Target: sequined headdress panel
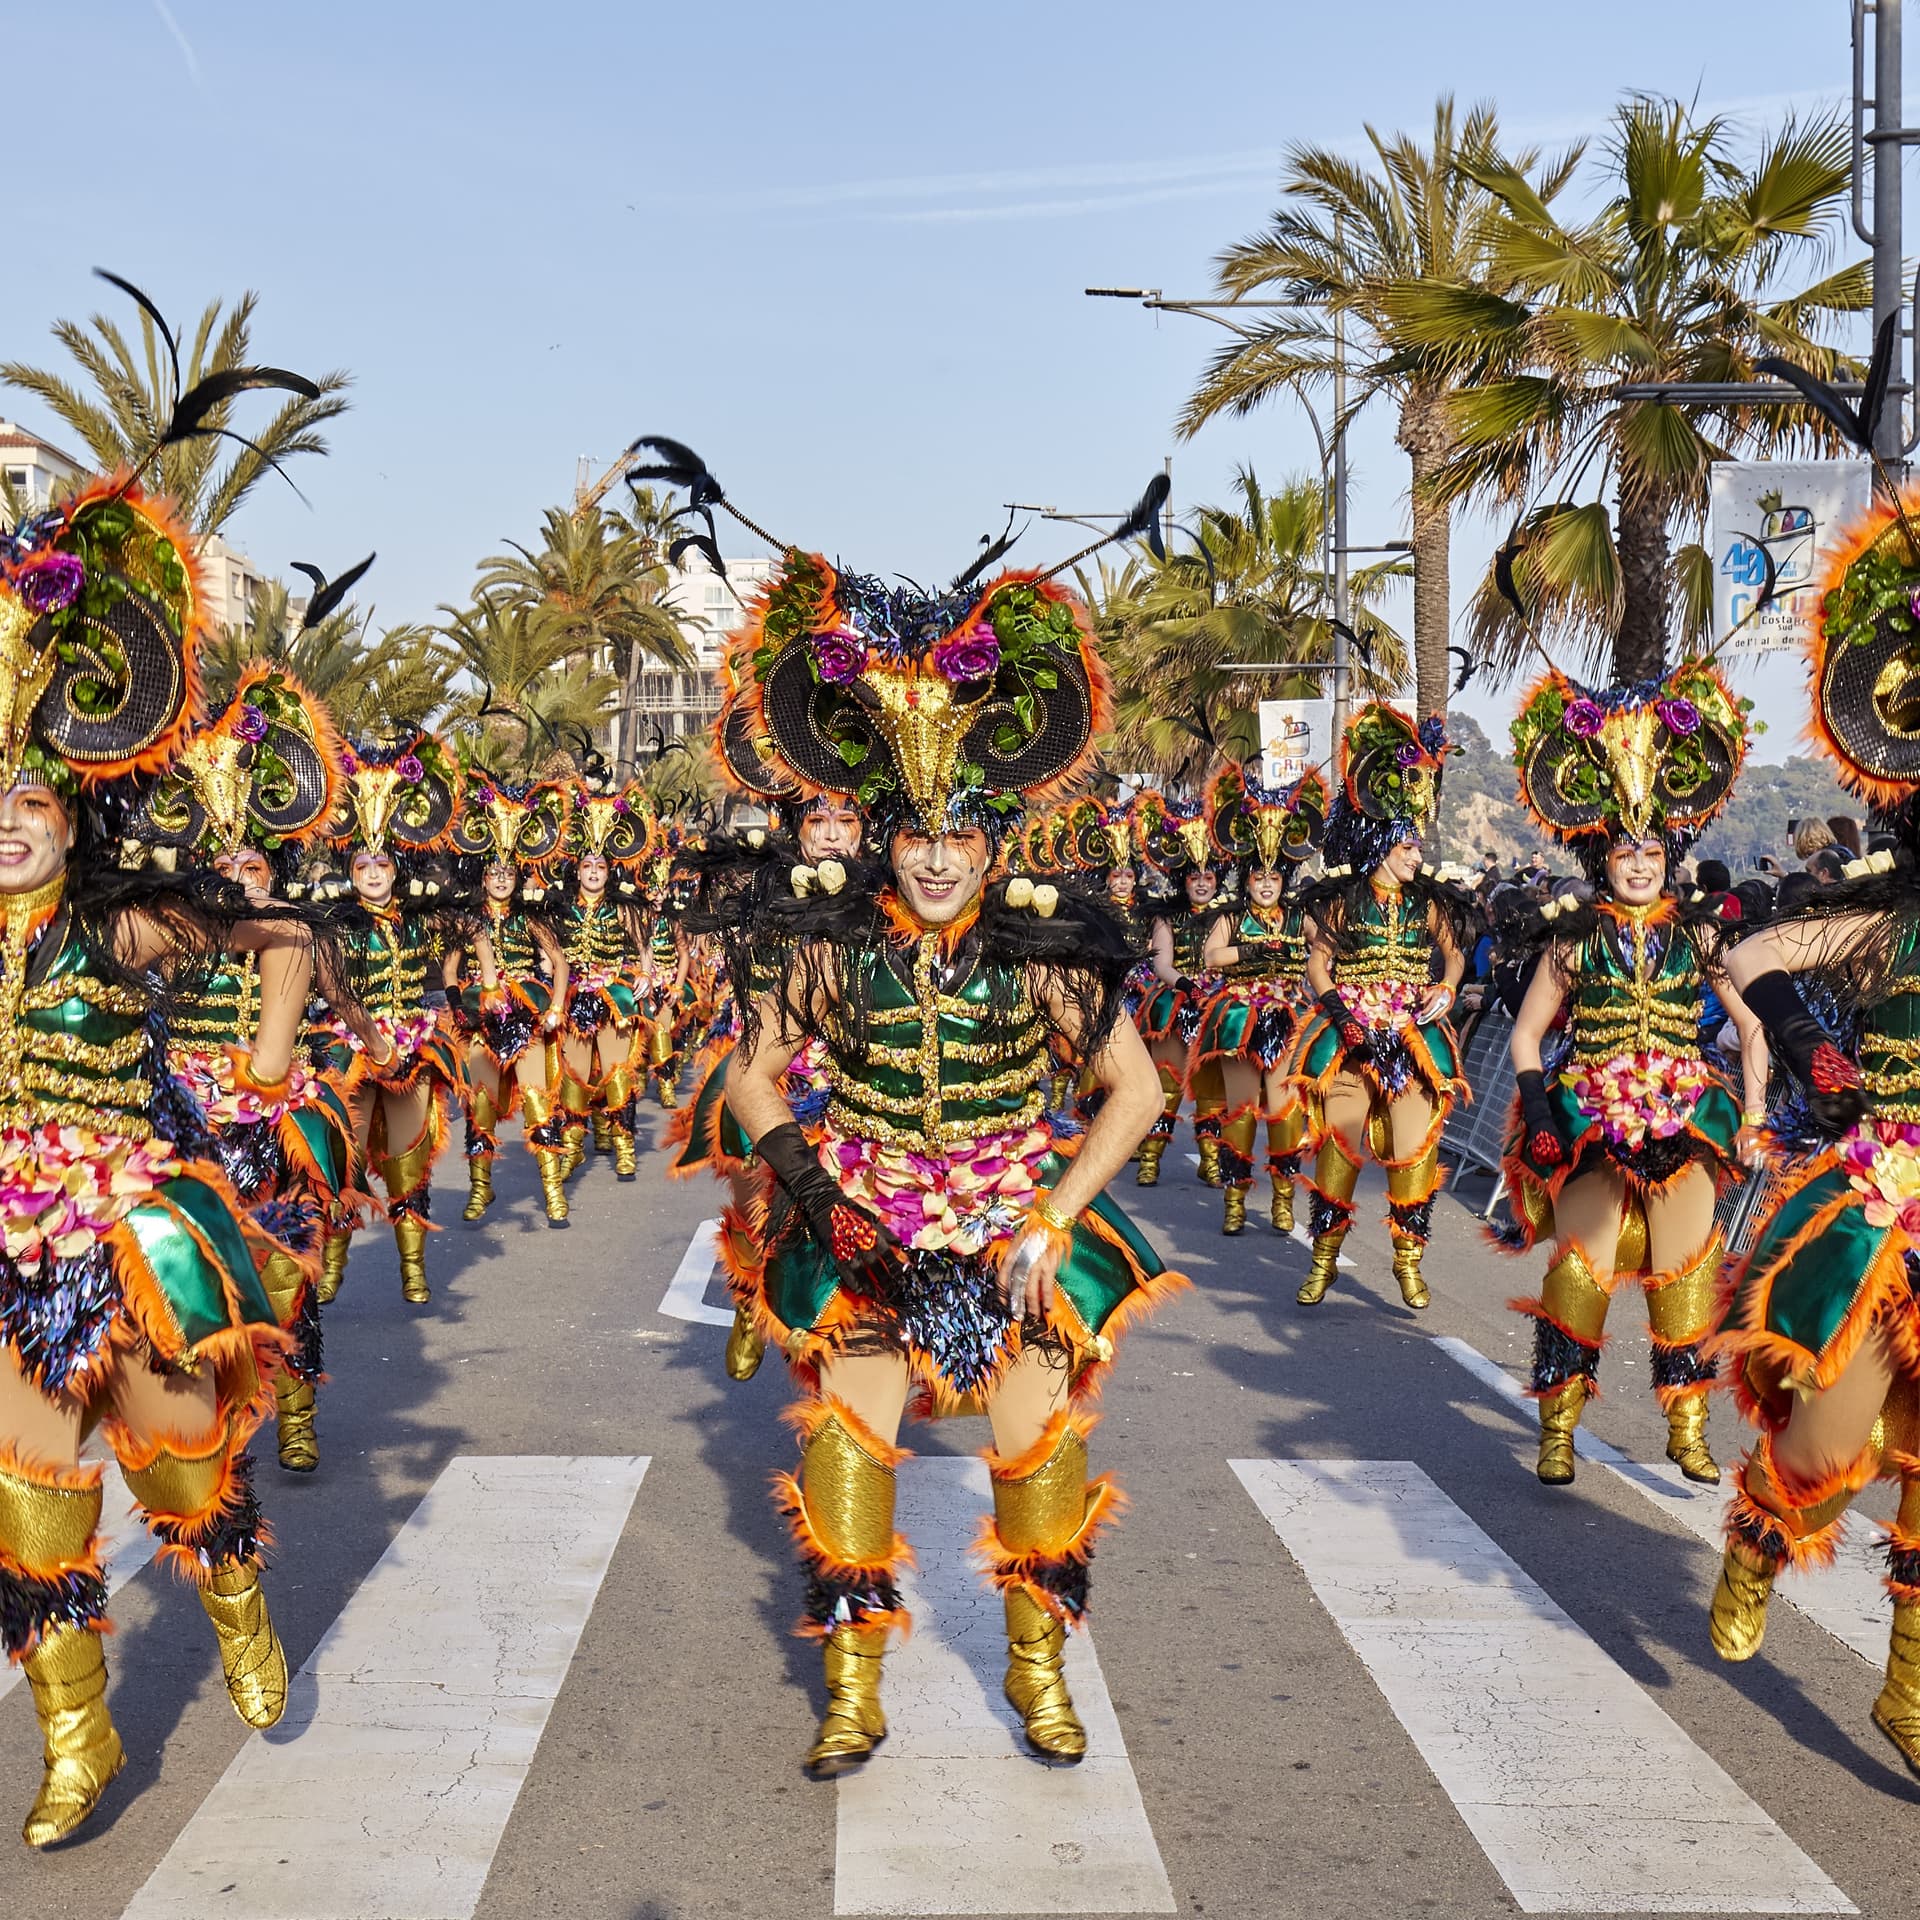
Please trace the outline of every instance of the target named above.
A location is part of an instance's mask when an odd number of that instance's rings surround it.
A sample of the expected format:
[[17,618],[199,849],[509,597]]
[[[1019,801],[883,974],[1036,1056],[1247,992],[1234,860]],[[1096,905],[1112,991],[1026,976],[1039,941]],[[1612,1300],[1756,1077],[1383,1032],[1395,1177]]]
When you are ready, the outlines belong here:
[[447,847],[465,786],[456,757],[436,735],[422,731],[396,746],[344,748],[342,798],[326,833],[335,846],[378,853],[427,851]]
[[451,830],[451,847],[458,854],[539,870],[559,852],[570,820],[572,795],[564,782],[510,783],[477,765],[468,770],[463,800]]

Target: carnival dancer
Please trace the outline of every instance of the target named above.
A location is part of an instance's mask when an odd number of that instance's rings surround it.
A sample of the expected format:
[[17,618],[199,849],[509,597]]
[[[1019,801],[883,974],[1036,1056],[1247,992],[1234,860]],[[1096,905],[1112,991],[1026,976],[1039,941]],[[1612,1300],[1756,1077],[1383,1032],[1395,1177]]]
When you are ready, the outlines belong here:
[[[251,1051],[235,1078],[271,1105],[284,1100],[310,969],[310,934],[286,911],[253,913],[233,884],[206,873],[122,872],[102,816],[134,801],[136,777],[164,771],[187,742],[199,653],[211,628],[196,540],[166,508],[124,477],[86,484],[62,504],[0,536],[0,1028],[9,1061],[0,1088],[0,1642],[26,1673],[43,1737],[44,1774],[23,1835],[36,1848],[64,1839],[86,1820],[125,1760],[105,1703],[102,1467],[80,1459],[81,1439],[97,1419],[167,1563],[193,1582],[217,1635],[230,1699],[250,1726],[273,1726],[286,1703],[286,1664],[259,1585],[264,1533],[246,1452],[289,1341],[257,1272],[271,1246],[252,1224],[164,1061],[169,981],[218,952],[255,953],[259,998]],[[192,388],[174,415],[197,419],[205,398]]]
[[[215,954],[179,980],[169,1021],[168,1064],[201,1110],[223,1168],[256,1224],[273,1241],[259,1277],[292,1344],[275,1379],[278,1460],[287,1471],[312,1472],[319,1464],[314,1402],[323,1374],[322,1329],[315,1280],[324,1236],[339,1224],[357,1165],[351,1117],[338,1092],[296,1057],[280,1090],[263,1087],[251,1066],[261,1011],[261,965],[259,953],[244,946]],[[157,866],[193,857],[242,888],[257,908],[270,907],[279,882],[291,882],[292,862],[328,822],[337,795],[339,747],[325,709],[283,670],[261,666],[246,671],[225,711],[192,735],[174,764],[141,801],[127,832]]]
[[[756,1373],[766,1346],[752,1315],[752,1293],[760,1278],[768,1175],[725,1104],[725,1088],[745,1006],[774,985],[781,973],[770,948],[775,935],[766,909],[773,890],[838,888],[861,851],[863,824],[859,808],[844,795],[829,792],[799,803],[789,787],[762,790],[763,801],[778,807],[783,793],[797,818],[792,836],[763,830],[730,860],[722,848],[709,850],[725,879],[709,886],[701,923],[727,929],[728,1017],[708,1048],[699,1088],[668,1136],[683,1149],[671,1172],[681,1178],[707,1167],[731,1190],[719,1226],[724,1261],[737,1305],[723,1360],[730,1378],[744,1382]],[[813,1039],[796,1054],[781,1089],[795,1119],[814,1136],[824,1117],[828,1093],[824,1044]]]
[[637,987],[643,946],[639,891],[630,875],[654,847],[658,829],[644,786],[634,780],[616,792],[581,783],[573,790],[566,846],[572,865],[571,891],[553,918],[568,962],[568,992],[562,1044],[561,1092],[569,1178],[585,1161],[590,1123],[600,1115],[613,1151],[617,1178],[630,1181],[637,1172],[634,1104],[647,1036]]
[[1304,994],[1306,938],[1304,913],[1298,899],[1286,899],[1288,883],[1324,833],[1328,799],[1323,779],[1311,769],[1282,792],[1262,789],[1234,766],[1218,775],[1207,792],[1207,820],[1216,848],[1239,865],[1244,875],[1242,908],[1215,921],[1202,956],[1202,970],[1222,983],[1206,1006],[1189,1055],[1188,1080],[1198,1085],[1209,1065],[1221,1072],[1226,1111],[1222,1126],[1223,1234],[1236,1235],[1244,1230],[1259,1122],[1267,1121],[1274,1226],[1292,1232],[1294,1186],[1307,1136],[1304,1105],[1284,1068]]
[[[1920,604],[1920,541],[1911,500],[1877,505],[1833,556],[1811,599],[1819,614],[1809,644],[1813,739],[1897,843],[1731,950],[1726,973],[1802,1086],[1815,1149],[1795,1166],[1745,1260],[1732,1274],[1728,1310],[1710,1348],[1731,1359],[1736,1399],[1759,1435],[1737,1472],[1723,1566],[1711,1608],[1711,1644],[1723,1660],[1746,1660],[1760,1648],[1773,1581],[1781,1569],[1830,1562],[1853,1496],[1876,1477],[1898,1478],[1900,1508],[1886,1539],[1893,1622],[1886,1676],[1871,1716],[1911,1769],[1920,1774],[1920,1294],[1920,955],[1920,743],[1909,721],[1920,701],[1913,609]],[[1850,1058],[1809,1011],[1795,976],[1851,1015]]]
[[1205,819],[1198,809],[1175,806],[1155,791],[1137,795],[1133,807],[1143,854],[1174,893],[1173,900],[1152,914],[1148,952],[1157,987],[1136,1018],[1162,1086],[1163,1112],[1140,1150],[1136,1185],[1157,1185],[1162,1160],[1186,1096],[1193,1096],[1195,1140],[1203,1183],[1222,1185],[1220,1146],[1226,1103],[1224,1082],[1217,1065],[1210,1063],[1190,1086],[1187,1063],[1204,1009],[1218,983],[1206,972],[1204,956],[1209,936],[1228,910],[1219,893],[1225,864],[1211,844]]
[[[1102,1192],[1160,1106],[1151,1068],[1117,998],[1130,953],[1111,919],[1073,894],[1023,878],[986,884],[996,846],[1017,824],[1022,798],[1068,781],[1084,765],[1105,692],[1083,609],[1048,578],[1019,574],[934,595],[851,574],[791,548],[752,620],[766,659],[756,681],[766,732],[802,787],[856,794],[889,861],[881,888],[813,889],[779,904],[781,980],[755,1003],[728,1078],[727,1102],[779,1185],[756,1310],[809,1391],[797,1415],[804,1463],[781,1485],[810,1580],[807,1629],[823,1639],[829,1705],[807,1764],[827,1776],[862,1760],[886,1732],[878,1685],[888,1629],[904,1620],[896,1579],[907,1549],[893,1529],[895,1433],[916,1379],[944,1409],[984,1404],[993,1424],[994,1517],[979,1543],[989,1580],[1005,1594],[1009,1696],[1037,1753],[1073,1761],[1087,1745],[1062,1674],[1064,1627],[1084,1614],[1092,1540],[1116,1501],[1109,1482],[1086,1480],[1084,1397],[1110,1357],[1119,1324],[1175,1283]],[[1069,1031],[1108,1097],[1069,1163],[1056,1156],[1044,1096],[1050,1032]],[[780,1082],[806,1038],[825,1042],[831,1098],[817,1147],[792,1118]],[[723,500],[711,476],[695,468],[702,499]]]
[[643,865],[646,876],[644,919],[646,931],[639,976],[642,1008],[646,1016],[645,1073],[636,1084],[636,1091],[644,1091],[644,1079],[653,1078],[658,1104],[669,1111],[679,1105],[678,1082],[688,1034],[696,1026],[698,998],[694,976],[692,945],[682,927],[675,875],[682,839],[676,822],[661,821],[659,848]]
[[[464,1096],[464,1070],[459,1048],[426,998],[435,985],[449,925],[462,923],[424,863],[428,855],[445,849],[461,802],[462,778],[456,757],[438,737],[422,731],[387,747],[364,745],[343,751],[344,797],[326,837],[348,857],[348,885],[365,919],[341,939],[346,994],[372,1018],[370,1034],[337,1006],[315,1049],[315,1058],[348,1103],[360,1152],[380,1176],[398,1254],[403,1299],[416,1306],[430,1302],[424,1252],[430,1226],[430,1173],[447,1141],[449,1100]],[[334,1299],[346,1271],[351,1229],[327,1238],[319,1287],[322,1304]]]
[[1330,810],[1324,848],[1330,864],[1301,900],[1310,926],[1306,975],[1314,1006],[1302,1023],[1288,1067],[1317,1147],[1311,1193],[1312,1262],[1297,1303],[1318,1304],[1336,1277],[1339,1252],[1351,1223],[1360,1168],[1372,1156],[1386,1172],[1393,1269],[1406,1305],[1422,1310],[1431,1300],[1420,1266],[1440,1178],[1439,1144],[1447,1113],[1467,1093],[1449,1014],[1465,965],[1448,888],[1422,867],[1422,841],[1437,808],[1444,758],[1453,749],[1438,715],[1418,724],[1386,704],[1372,701],[1355,715],[1340,746],[1339,791]]
[[508,783],[477,767],[469,770],[465,800],[452,828],[453,851],[481,866],[482,911],[469,945],[455,945],[445,959],[458,1028],[468,1037],[466,1143],[471,1190],[463,1218],[481,1219],[494,1200],[492,1176],[500,1121],[522,1111],[525,1138],[539,1171],[548,1226],[566,1227],[569,1210],[564,1178],[565,1142],[558,1114],[560,1032],[569,993],[566,950],[538,912],[546,894],[541,870],[563,844],[570,807],[569,789],[561,782]]
[[1742,1037],[1746,1116],[1756,1125],[1765,1115],[1768,1063],[1764,1035],[1720,967],[1721,921],[1706,907],[1680,904],[1670,884],[1674,864],[1727,803],[1746,752],[1744,710],[1712,667],[1689,661],[1657,683],[1591,691],[1552,671],[1529,692],[1512,727],[1521,801],[1542,830],[1576,852],[1594,892],[1588,903],[1568,893],[1536,917],[1527,942],[1538,962],[1516,1020],[1511,1045],[1519,1086],[1505,1166],[1515,1225],[1507,1240],[1516,1251],[1550,1237],[1554,1252],[1539,1296],[1511,1303],[1534,1322],[1533,1393],[1540,1405],[1539,1480],[1555,1485],[1575,1479],[1575,1431],[1596,1382],[1610,1300],[1623,1283],[1643,1286],[1652,1338],[1651,1383],[1668,1422],[1667,1455],[1689,1480],[1716,1484],[1720,1474],[1706,1441],[1706,1409],[1716,1370],[1702,1348],[1713,1327],[1723,1244],[1714,1216],[1719,1190],[1738,1173],[1742,1107],[1699,1043],[1705,993],[1715,991]]

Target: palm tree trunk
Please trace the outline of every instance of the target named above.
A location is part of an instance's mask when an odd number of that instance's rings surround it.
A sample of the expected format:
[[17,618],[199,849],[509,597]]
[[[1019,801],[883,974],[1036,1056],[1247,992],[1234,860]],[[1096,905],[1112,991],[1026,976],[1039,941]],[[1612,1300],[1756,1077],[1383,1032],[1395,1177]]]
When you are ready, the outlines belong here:
[[1450,682],[1450,510],[1431,499],[1430,481],[1448,457],[1451,439],[1445,424],[1444,397],[1438,390],[1417,387],[1410,392],[1401,409],[1396,439],[1412,462],[1411,514],[1414,557],[1414,648],[1417,715],[1446,713]]
[[1622,685],[1659,678],[1666,670],[1671,608],[1671,561],[1668,525],[1671,500],[1663,489],[1654,488],[1620,493],[1616,501],[1615,526],[1623,595],[1622,617],[1614,642],[1613,669],[1616,682]]

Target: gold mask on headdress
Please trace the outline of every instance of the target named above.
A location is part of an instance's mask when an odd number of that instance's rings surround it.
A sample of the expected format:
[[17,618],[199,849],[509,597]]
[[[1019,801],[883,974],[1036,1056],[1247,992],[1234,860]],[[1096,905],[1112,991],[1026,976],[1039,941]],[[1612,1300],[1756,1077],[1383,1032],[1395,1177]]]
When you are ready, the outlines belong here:
[[878,698],[868,715],[888,747],[915,810],[930,831],[939,831],[946,819],[949,802],[956,787],[960,745],[975,715],[954,703],[953,687],[940,673],[905,664],[870,666],[864,678]]
[[1200,817],[1180,820],[1176,824],[1176,831],[1192,862],[1197,866],[1208,864],[1212,849],[1206,821]]
[[1648,838],[1655,830],[1656,786],[1660,768],[1656,737],[1660,722],[1655,706],[1649,704],[1608,711],[1595,742],[1606,758],[1621,829],[1637,841]]
[[5,587],[0,587],[0,793],[16,785],[30,740],[35,713],[53,675],[58,656],[50,630],[39,648],[29,639],[40,617]]
[[1273,870],[1280,866],[1291,818],[1286,808],[1278,806],[1256,805],[1250,808],[1250,824],[1255,856],[1254,865],[1259,870]]
[[402,799],[402,781],[396,766],[362,764],[346,777],[344,788],[345,799],[352,812],[361,846],[370,853],[384,854],[388,851],[386,842]]
[[207,825],[217,838],[216,854],[237,853],[244,839],[252,790],[249,743],[231,731],[206,730],[192,736],[176,764],[175,773],[191,782],[207,817]]

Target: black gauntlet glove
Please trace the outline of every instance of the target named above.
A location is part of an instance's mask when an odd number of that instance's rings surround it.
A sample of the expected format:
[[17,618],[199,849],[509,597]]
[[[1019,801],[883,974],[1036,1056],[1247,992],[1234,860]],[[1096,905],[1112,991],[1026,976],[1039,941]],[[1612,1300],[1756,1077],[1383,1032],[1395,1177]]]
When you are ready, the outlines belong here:
[[1832,1136],[1844,1133],[1867,1113],[1869,1103],[1859,1068],[1833,1041],[1807,1008],[1789,972],[1776,967],[1755,979],[1740,995],[1767,1030],[1790,1069],[1809,1089],[1808,1108],[1817,1126]]
[[1543,1073],[1537,1069],[1521,1070],[1516,1077],[1523,1118],[1522,1158],[1537,1172],[1548,1174],[1565,1165],[1570,1150],[1547,1092]]
[[1355,1016],[1336,990],[1330,989],[1319,997],[1317,1005],[1338,1032],[1343,1050],[1363,1060],[1372,1058],[1371,1034],[1368,1027]]
[[792,1204],[800,1209],[810,1230],[850,1287],[867,1296],[884,1295],[899,1256],[899,1242],[873,1213],[849,1199],[822,1168],[800,1125],[792,1121],[776,1126],[755,1143],[755,1151],[775,1175]]

